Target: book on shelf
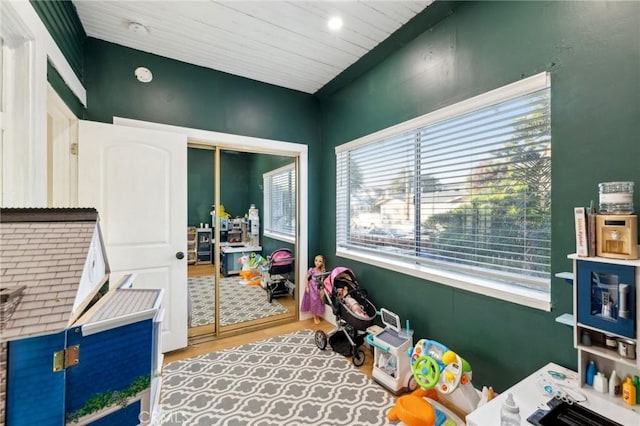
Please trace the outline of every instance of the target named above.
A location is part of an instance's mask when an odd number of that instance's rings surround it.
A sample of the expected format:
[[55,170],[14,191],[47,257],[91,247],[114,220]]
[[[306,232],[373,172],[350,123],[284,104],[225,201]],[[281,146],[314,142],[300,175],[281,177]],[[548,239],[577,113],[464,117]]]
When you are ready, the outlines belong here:
[[593,212],[588,212],[586,218],[587,216],[587,228],[588,250],[588,257],[594,257],[597,255],[596,250],[596,214]]
[[578,256],[587,257],[589,256],[589,240],[587,232],[587,222],[586,209],[583,207],[574,207],[575,224],[576,244],[576,253]]

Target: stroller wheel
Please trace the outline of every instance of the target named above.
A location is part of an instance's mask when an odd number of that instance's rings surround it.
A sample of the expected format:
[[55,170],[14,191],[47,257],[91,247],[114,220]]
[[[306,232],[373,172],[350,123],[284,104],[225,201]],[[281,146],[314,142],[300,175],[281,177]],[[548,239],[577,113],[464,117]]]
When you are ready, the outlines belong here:
[[352,359],[352,363],[357,367],[358,367],[363,365],[366,357],[365,352],[361,349],[357,348],[359,349],[354,349],[354,351]]
[[327,336],[325,332],[321,330],[319,330],[315,332],[314,338],[316,346],[320,349],[323,350],[327,347],[327,340],[328,340]]

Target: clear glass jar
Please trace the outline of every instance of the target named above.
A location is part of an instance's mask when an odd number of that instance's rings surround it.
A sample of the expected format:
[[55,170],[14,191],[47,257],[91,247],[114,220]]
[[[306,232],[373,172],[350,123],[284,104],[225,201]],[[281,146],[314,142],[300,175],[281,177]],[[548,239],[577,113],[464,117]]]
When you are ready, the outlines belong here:
[[599,184],[599,214],[632,214],[634,210],[633,201],[633,192],[634,182],[606,182]]

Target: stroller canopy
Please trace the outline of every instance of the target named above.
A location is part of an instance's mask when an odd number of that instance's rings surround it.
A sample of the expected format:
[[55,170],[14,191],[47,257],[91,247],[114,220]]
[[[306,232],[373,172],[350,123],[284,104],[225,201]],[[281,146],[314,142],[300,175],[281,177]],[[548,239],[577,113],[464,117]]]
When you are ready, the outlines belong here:
[[286,248],[281,248],[274,251],[269,257],[273,266],[277,266],[290,265],[293,263],[293,255],[291,250]]
[[358,285],[355,276],[354,272],[350,269],[346,267],[337,267],[332,270],[330,275],[325,279],[324,284],[326,289],[328,293],[333,294],[333,291],[345,286],[350,286],[349,290],[358,288]]

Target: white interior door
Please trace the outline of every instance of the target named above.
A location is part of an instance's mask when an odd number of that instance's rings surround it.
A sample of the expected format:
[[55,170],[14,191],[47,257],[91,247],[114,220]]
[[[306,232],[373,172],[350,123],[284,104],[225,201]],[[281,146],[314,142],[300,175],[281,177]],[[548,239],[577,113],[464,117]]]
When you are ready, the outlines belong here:
[[78,202],[81,207],[94,207],[98,210],[111,272],[110,284],[115,285],[124,274],[137,273],[133,287],[165,289],[164,300],[165,313],[163,322],[162,351],[166,352],[187,346],[187,257],[177,258],[178,253],[186,254],[187,193],[187,137],[179,134],[86,121],[79,121]]

